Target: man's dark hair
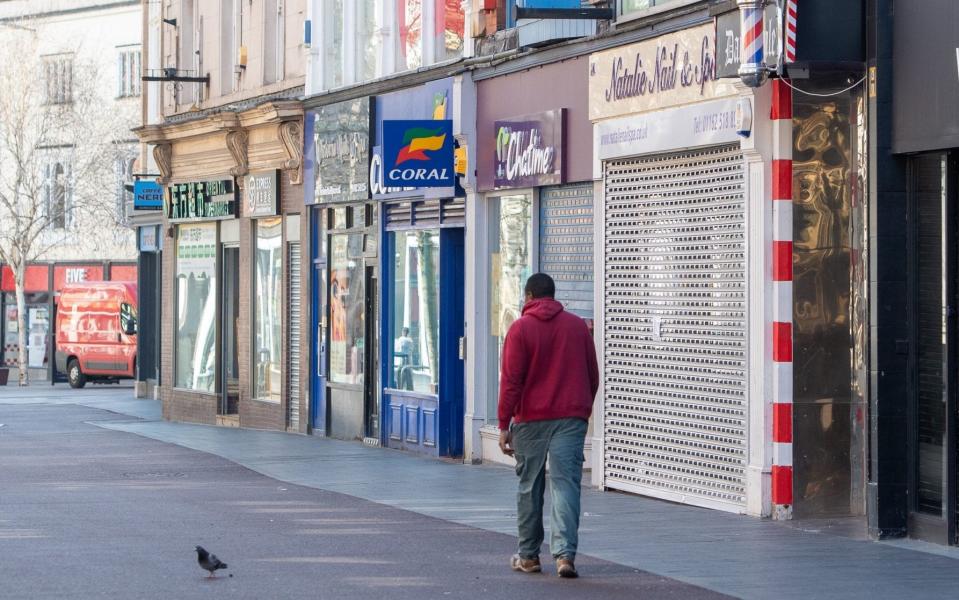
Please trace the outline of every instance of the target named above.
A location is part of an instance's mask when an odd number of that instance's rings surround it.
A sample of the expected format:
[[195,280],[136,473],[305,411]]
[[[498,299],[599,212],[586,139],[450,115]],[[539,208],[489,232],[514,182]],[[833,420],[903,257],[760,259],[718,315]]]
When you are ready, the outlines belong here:
[[554,298],[555,294],[555,284],[552,278],[548,275],[544,273],[537,273],[528,278],[526,283],[524,292],[534,298]]

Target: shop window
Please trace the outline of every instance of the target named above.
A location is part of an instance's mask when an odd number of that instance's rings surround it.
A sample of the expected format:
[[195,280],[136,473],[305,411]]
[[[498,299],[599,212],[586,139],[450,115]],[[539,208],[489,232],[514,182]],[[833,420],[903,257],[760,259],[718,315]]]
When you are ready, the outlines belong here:
[[620,14],[624,16],[630,15],[630,13],[634,13],[669,4],[681,2],[684,0],[620,0]]
[[254,398],[279,402],[282,394],[281,344],[282,338],[281,322],[282,316],[282,253],[281,218],[256,220],[255,285],[253,336],[253,374]]
[[178,225],[176,248],[176,296],[175,387],[205,392],[215,392],[216,357],[215,346],[217,330],[216,257],[216,224]]
[[524,289],[526,280],[534,273],[534,253],[533,224],[534,204],[531,192],[490,198],[489,204],[490,264],[490,316],[491,338],[489,346],[491,369],[490,394],[488,409],[488,420],[495,423],[499,384],[499,373],[505,336],[513,322],[520,316],[524,302]]
[[117,98],[135,97],[140,96],[141,90],[141,51],[139,46],[135,47],[126,47],[118,49],[117,60]]
[[[27,363],[30,368],[45,368],[48,357],[46,344],[51,326],[49,310],[50,295],[43,292],[27,292],[25,296],[26,309],[25,318],[27,350]],[[19,362],[19,326],[15,293],[0,294],[3,308],[4,349],[0,349],[3,360],[0,366],[15,367]]]
[[365,287],[363,267],[363,233],[331,235],[329,255],[330,265],[329,311],[329,375],[331,383],[362,384],[364,380],[365,314],[364,306],[365,296]]
[[393,279],[391,286],[392,338],[393,342],[392,369],[392,388],[434,394],[438,394],[439,356],[439,229],[391,232],[395,249]]

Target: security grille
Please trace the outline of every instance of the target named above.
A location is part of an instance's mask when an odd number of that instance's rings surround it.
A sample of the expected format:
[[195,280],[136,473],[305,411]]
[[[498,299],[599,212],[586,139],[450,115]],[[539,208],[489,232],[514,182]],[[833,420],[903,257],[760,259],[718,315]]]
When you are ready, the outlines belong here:
[[301,270],[300,243],[288,243],[288,259],[289,271],[287,280],[289,287],[288,291],[289,313],[288,323],[287,382],[288,395],[287,414],[287,428],[291,430],[299,430],[300,390],[300,351],[301,337],[300,333],[301,315]]
[[741,511],[745,501],[744,467],[746,458],[746,349],[745,222],[743,157],[737,145],[730,145],[605,163],[606,208],[605,213],[605,480],[608,487],[703,506]]
[[432,225],[449,226],[462,226],[465,222],[465,198],[450,198],[446,199],[409,200],[405,201],[387,203],[386,208],[386,230],[407,229],[414,226],[428,226]]
[[542,188],[540,196],[540,245],[539,254],[540,270],[553,278],[556,285],[556,299],[563,303],[565,309],[585,319],[592,321],[594,317],[593,280],[593,182],[566,185]]

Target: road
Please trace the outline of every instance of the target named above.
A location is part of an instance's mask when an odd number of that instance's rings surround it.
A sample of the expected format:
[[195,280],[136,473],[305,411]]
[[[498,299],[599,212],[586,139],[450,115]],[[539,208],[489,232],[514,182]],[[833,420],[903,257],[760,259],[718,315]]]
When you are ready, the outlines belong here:
[[[326,598],[500,598],[601,599],[650,598],[703,599],[727,596],[628,567],[583,556],[576,562],[583,576],[577,580],[559,580],[550,568],[542,576],[513,573],[506,566],[515,538],[335,493],[282,483],[213,455],[119,431],[97,427],[96,422],[132,420],[127,416],[76,404],[0,405],[0,598]],[[219,555],[231,568],[212,580],[196,565],[193,547],[199,543]]]

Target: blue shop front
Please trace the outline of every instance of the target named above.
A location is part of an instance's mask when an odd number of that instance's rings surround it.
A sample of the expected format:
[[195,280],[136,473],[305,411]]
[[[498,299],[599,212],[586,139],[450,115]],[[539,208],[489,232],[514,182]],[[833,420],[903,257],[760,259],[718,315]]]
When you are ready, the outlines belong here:
[[464,364],[460,343],[464,334],[464,247],[465,197],[454,168],[454,155],[459,124],[452,121],[454,94],[453,79],[445,79],[375,97],[374,142],[370,159],[370,191],[380,213],[381,264],[380,324],[381,442],[389,447],[436,456],[457,457],[463,454]]
[[381,395],[378,376],[378,329],[379,233],[377,204],[369,198],[371,99],[364,97],[319,107],[307,112],[305,123],[305,201],[309,218],[311,252],[308,273],[311,318],[309,431],[313,434],[348,440],[361,439],[371,445],[379,445],[381,437],[379,404]]

